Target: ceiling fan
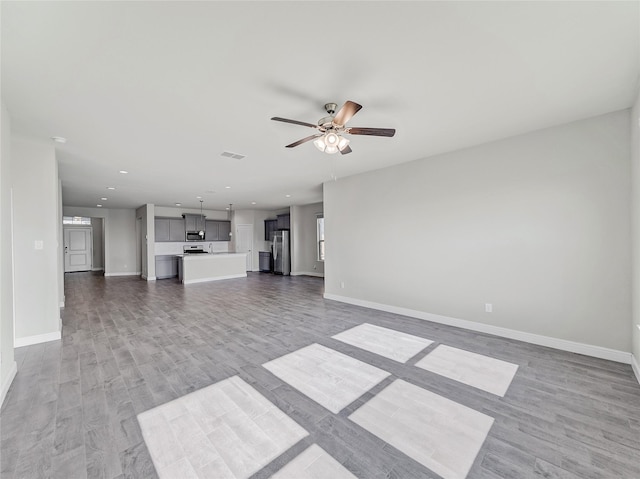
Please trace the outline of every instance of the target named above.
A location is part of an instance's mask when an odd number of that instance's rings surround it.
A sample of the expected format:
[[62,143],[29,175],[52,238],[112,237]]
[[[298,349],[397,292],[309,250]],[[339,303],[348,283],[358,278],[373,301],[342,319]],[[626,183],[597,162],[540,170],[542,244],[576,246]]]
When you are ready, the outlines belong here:
[[328,103],[324,106],[328,116],[322,118],[318,121],[317,125],[300,121],[277,117],[272,117],[271,120],[300,125],[316,129],[319,132],[285,146],[291,148],[313,140],[314,144],[319,150],[329,154],[333,154],[339,152],[344,155],[353,152],[349,145],[350,141],[342,134],[394,137],[396,129],[380,128],[346,127],[346,124],[363,106],[351,101],[347,101],[336,114],[337,103]]

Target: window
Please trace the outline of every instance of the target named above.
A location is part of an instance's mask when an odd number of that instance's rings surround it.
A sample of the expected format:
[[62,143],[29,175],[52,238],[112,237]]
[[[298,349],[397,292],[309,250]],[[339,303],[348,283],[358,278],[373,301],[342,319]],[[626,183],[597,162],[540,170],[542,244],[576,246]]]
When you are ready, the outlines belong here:
[[91,225],[91,218],[87,217],[71,216],[63,216],[63,225]]
[[316,219],[317,223],[317,261],[325,261],[324,234],[324,219],[322,214],[318,214]]

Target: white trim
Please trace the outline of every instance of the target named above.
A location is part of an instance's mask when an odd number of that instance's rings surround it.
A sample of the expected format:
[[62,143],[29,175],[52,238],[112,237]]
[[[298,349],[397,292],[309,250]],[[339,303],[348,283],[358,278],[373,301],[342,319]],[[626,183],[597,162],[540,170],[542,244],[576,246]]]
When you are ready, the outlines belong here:
[[324,278],[324,274],[316,272],[291,272],[290,275],[293,276],[302,276],[300,275],[308,276],[319,277]]
[[156,281],[157,279],[157,277],[155,276],[149,276],[149,277],[143,274],[141,274],[141,278],[147,281]]
[[59,304],[59,308],[64,309],[65,305],[65,302],[64,301],[60,301]]
[[92,268],[91,271],[93,272],[100,271],[104,271],[104,268],[103,267],[100,267],[96,268]]
[[142,273],[138,271],[139,272],[123,272],[105,273],[104,275],[105,277],[114,276],[138,276]]
[[246,271],[245,273],[241,274],[230,275],[224,276],[204,278],[188,280],[183,281],[183,285],[192,284],[206,282],[221,280],[247,277]]
[[637,380],[640,384],[640,365],[638,362],[637,358],[632,354],[631,355],[631,365],[636,377]]
[[17,373],[17,365],[16,361],[13,361],[11,368],[7,376],[2,384],[2,387],[0,391],[0,405],[2,405],[5,399],[12,382],[15,377]]
[[61,330],[56,332],[48,333],[20,338],[16,338],[14,343],[14,347],[17,348],[47,342],[61,339]]
[[325,293],[323,298],[355,305],[416,318],[494,335],[566,351],[590,356],[627,364],[631,364],[631,353],[598,346],[535,334],[467,320],[438,315],[416,310],[331,294]]

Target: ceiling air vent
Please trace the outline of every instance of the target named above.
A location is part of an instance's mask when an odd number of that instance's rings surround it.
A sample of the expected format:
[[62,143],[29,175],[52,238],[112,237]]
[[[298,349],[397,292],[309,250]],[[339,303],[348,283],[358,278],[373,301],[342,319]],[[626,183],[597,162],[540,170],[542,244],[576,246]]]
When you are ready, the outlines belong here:
[[237,159],[239,160],[244,158],[247,156],[231,152],[226,151],[222,153],[221,154],[222,157]]

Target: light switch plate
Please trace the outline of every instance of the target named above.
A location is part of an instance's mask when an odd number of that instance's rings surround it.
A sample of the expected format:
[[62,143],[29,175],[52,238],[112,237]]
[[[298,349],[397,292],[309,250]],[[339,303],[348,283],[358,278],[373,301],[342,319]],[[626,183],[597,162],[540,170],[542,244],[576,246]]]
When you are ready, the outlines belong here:
[[43,240],[35,240],[34,245],[35,250],[43,250]]

